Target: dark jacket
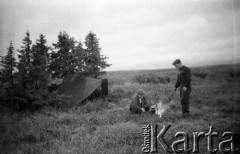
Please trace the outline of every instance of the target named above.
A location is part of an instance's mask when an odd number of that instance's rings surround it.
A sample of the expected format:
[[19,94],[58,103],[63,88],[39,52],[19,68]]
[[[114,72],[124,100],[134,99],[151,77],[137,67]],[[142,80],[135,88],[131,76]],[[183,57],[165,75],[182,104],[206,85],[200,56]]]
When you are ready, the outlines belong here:
[[178,78],[177,76],[177,81],[175,85],[175,88],[178,88],[180,85],[180,87],[184,87],[191,88],[191,72],[190,68],[186,67],[187,66],[182,66],[179,71]]
[[141,100],[142,103],[140,103],[140,98],[138,95],[135,95],[133,98],[130,108],[138,109],[145,108],[149,107],[149,105],[147,101],[146,97],[142,97],[144,98]]

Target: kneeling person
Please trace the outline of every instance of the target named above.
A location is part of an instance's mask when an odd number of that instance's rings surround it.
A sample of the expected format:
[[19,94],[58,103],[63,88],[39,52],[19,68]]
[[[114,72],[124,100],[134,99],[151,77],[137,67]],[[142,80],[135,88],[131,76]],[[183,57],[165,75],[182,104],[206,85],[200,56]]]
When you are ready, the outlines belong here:
[[132,102],[130,106],[130,111],[137,114],[142,114],[140,113],[146,112],[150,110],[150,106],[147,101],[146,96],[145,90],[144,92],[142,89],[140,89],[136,92],[138,93],[134,95]]

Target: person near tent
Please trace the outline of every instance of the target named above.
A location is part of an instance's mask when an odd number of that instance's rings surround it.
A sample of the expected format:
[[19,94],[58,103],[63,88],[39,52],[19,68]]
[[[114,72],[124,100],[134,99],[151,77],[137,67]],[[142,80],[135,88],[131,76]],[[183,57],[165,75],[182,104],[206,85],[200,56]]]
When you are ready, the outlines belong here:
[[150,105],[147,100],[146,96],[146,92],[144,90],[140,89],[139,88],[136,94],[135,94],[133,98],[130,106],[130,110],[132,113],[141,114],[145,112],[148,112],[150,109]]

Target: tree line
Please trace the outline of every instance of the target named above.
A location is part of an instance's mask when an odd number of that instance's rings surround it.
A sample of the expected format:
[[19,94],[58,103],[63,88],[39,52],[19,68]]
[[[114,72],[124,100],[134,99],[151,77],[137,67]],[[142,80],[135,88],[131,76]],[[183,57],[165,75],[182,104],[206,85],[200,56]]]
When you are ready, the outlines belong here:
[[2,106],[6,106],[18,110],[32,107],[36,108],[40,106],[59,103],[65,99],[55,93],[50,93],[49,88],[53,79],[63,79],[69,75],[72,75],[84,78],[88,77],[97,78],[103,73],[103,69],[110,66],[107,62],[108,57],[102,55],[99,45],[99,40],[94,32],[89,32],[85,38],[84,47],[82,41],[77,41],[66,32],[64,31],[59,33],[57,37],[58,41],[50,46],[48,46],[46,37],[42,34],[40,34],[34,45],[32,42],[29,31],[27,31],[25,36],[22,41],[21,49],[17,50],[18,61],[15,57],[15,52],[12,41],[7,49],[7,54],[1,57],[0,63],[2,67],[0,70],[0,82],[1,86],[0,91],[1,96],[0,101]]

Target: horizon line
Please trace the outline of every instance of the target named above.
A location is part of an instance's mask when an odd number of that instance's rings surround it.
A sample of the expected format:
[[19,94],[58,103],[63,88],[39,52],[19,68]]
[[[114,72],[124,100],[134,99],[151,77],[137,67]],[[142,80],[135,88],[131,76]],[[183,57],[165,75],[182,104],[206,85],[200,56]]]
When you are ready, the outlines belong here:
[[[139,69],[122,69],[116,70],[104,71],[107,72],[111,72],[126,71],[141,71],[156,70],[162,70],[175,69],[174,67],[170,68],[171,67],[164,67],[160,68],[153,68]],[[198,65],[188,66],[193,68],[196,67],[201,67],[214,66],[229,65],[240,65],[240,62],[235,62],[231,63],[226,63],[212,64],[202,65]]]

